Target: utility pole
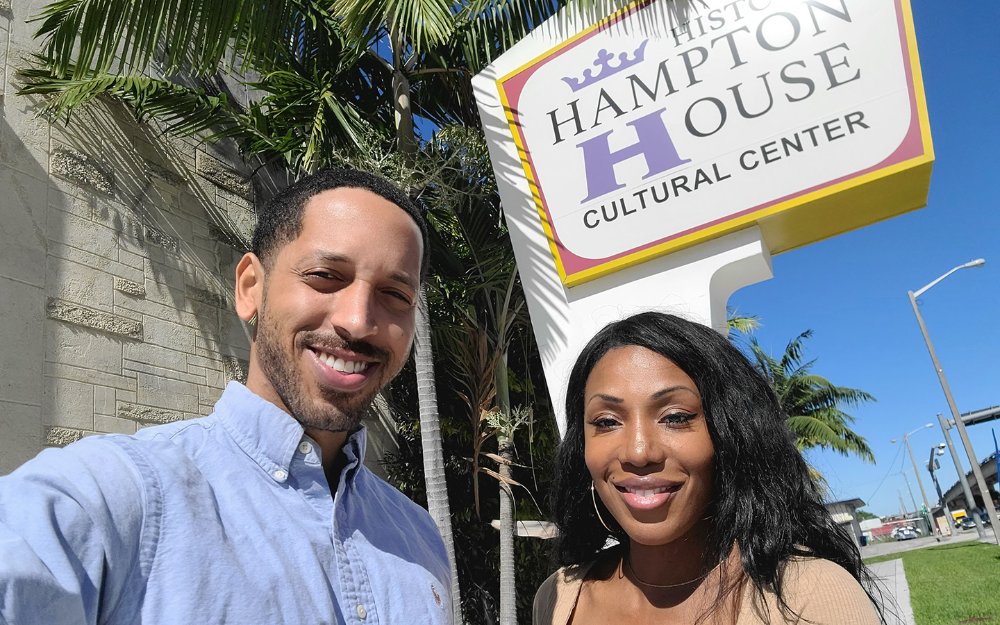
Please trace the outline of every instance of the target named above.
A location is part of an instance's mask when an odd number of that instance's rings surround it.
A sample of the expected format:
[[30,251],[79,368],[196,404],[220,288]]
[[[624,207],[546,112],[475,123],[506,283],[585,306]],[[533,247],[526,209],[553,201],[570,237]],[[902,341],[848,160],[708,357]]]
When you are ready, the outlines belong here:
[[[963,494],[966,501],[967,508],[972,509],[976,509],[976,504],[966,477],[966,473],[955,448],[953,444],[949,433],[950,425],[942,414],[938,413],[937,416],[947,446],[949,450],[963,489]],[[972,513],[977,530],[978,536],[981,540],[986,538],[985,530],[979,515]],[[1000,528],[995,528],[995,532],[1000,531]]]

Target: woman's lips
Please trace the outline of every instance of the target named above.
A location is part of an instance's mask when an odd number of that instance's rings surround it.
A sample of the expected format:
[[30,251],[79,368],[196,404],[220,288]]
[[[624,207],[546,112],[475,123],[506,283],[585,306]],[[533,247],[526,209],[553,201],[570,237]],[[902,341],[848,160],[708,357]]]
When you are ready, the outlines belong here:
[[613,484],[628,507],[638,510],[651,510],[663,505],[673,498],[682,484],[657,481],[653,482],[646,480],[626,481]]

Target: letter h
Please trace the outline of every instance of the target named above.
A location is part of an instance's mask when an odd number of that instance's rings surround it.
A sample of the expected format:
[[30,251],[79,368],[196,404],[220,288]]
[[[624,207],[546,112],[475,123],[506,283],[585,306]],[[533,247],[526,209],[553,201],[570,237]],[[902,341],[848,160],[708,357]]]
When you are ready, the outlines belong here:
[[626,186],[618,182],[614,169],[616,164],[638,155],[644,156],[648,171],[643,180],[691,161],[688,159],[681,159],[666,128],[661,115],[665,109],[661,109],[627,123],[635,131],[639,141],[614,151],[610,148],[608,137],[615,131],[609,131],[582,142],[577,146],[583,150],[585,173],[589,192],[583,202],[589,201]]

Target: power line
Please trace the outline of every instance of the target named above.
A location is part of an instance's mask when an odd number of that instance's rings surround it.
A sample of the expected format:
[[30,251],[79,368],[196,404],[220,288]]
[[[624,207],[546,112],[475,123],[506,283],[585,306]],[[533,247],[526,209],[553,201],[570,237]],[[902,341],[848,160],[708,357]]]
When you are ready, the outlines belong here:
[[889,468],[875,489],[865,501],[870,503],[888,477],[892,474],[900,472],[898,470],[894,470],[897,463],[897,459],[901,459],[902,446],[898,445],[896,454],[890,463]]

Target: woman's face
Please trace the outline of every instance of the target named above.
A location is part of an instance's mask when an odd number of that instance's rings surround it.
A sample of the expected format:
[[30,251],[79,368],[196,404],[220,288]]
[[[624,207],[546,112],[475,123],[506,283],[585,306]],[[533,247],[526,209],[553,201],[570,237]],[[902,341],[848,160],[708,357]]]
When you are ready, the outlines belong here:
[[587,379],[584,396],[584,423],[585,461],[600,499],[632,540],[643,545],[665,545],[686,537],[695,529],[694,535],[702,535],[705,528],[700,528],[713,495],[714,449],[703,410],[700,392],[693,380],[673,362],[654,352],[638,346],[625,346],[611,350],[599,360]]

